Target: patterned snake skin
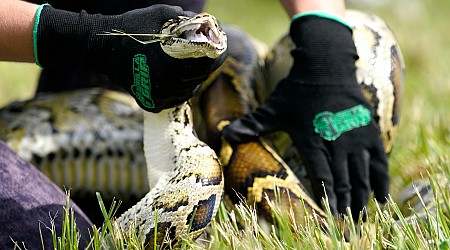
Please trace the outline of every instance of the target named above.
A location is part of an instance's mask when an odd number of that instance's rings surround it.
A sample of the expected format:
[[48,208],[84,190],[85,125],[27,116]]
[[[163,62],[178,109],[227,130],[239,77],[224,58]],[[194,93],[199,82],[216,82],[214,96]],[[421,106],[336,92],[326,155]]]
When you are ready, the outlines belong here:
[[[243,196],[250,204],[255,204],[261,213],[270,217],[270,209],[264,197],[275,198],[275,187],[279,188],[283,207],[294,207],[296,219],[301,223],[305,211],[302,204],[306,205],[306,210],[322,217],[324,213],[310,197],[297,176],[286,163],[290,146],[289,140],[278,134],[253,142],[240,145],[233,150],[220,139],[220,127],[222,122],[234,119],[250,111],[266,98],[279,80],[286,76],[292,62],[289,52],[294,44],[287,36],[279,41],[272,51],[256,50],[254,41],[236,28],[224,27],[228,37],[229,56],[223,65],[210,77],[197,97],[193,98],[190,103],[156,114],[143,113],[125,93],[100,89],[88,89],[56,94],[40,95],[31,100],[11,104],[0,111],[0,137],[23,158],[33,163],[56,183],[86,193],[100,192],[106,196],[125,197],[129,196],[144,197],[132,208],[117,218],[117,224],[126,229],[131,225],[140,226],[146,240],[154,238],[155,214],[158,213],[158,243],[162,242],[167,235],[172,240],[187,232],[197,237],[214,217],[222,197],[228,203],[238,203]],[[360,58],[357,63],[357,79],[378,115],[377,120],[382,132],[386,150],[390,152],[397,127],[404,80],[404,65],[400,50],[393,34],[383,21],[375,16],[355,11],[348,11],[348,20],[354,27],[354,38]],[[301,159],[295,163],[301,165]],[[213,150],[220,156],[219,160]]]

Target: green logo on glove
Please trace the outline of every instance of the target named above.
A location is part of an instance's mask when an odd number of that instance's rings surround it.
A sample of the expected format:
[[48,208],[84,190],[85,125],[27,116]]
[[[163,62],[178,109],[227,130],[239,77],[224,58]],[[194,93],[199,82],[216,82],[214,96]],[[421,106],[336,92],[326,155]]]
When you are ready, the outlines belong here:
[[324,139],[330,141],[336,140],[342,133],[347,132],[356,128],[368,125],[371,121],[371,117],[370,110],[362,105],[357,105],[357,106],[335,113],[327,111],[322,112],[317,114],[313,121],[314,131],[320,135]]
[[150,75],[149,68],[147,64],[147,60],[145,55],[141,54],[136,54],[133,59],[133,67],[134,83],[131,87],[131,90],[137,100],[139,100],[144,107],[150,108],[154,108],[155,106],[154,102],[151,97],[151,90]]

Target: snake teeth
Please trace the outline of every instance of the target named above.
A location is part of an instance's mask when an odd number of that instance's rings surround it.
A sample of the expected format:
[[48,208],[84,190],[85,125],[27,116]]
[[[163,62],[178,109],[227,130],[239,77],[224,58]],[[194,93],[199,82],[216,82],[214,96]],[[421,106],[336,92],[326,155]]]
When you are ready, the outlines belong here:
[[215,18],[215,17],[205,13],[201,13],[191,18],[181,17],[177,20],[171,20],[164,25],[161,30],[161,35],[166,35],[170,38],[161,42],[162,49],[169,55],[175,58],[192,58],[205,57],[216,58],[222,54],[227,48],[227,38],[225,32],[222,31]]
[[218,37],[221,35],[218,30],[214,28],[214,24],[209,21],[201,23],[197,23],[186,25],[178,29],[175,33],[179,33],[178,37],[174,37],[174,39],[182,39],[186,40],[190,42],[199,42],[216,44],[218,46],[223,46],[223,41]]
[[208,30],[209,32],[210,28],[206,25],[198,24],[194,24],[196,25],[192,25],[192,29],[187,29],[182,31],[181,36],[180,34],[181,39],[185,39],[190,41],[193,42],[207,42],[209,41],[208,37],[209,35],[207,31]]

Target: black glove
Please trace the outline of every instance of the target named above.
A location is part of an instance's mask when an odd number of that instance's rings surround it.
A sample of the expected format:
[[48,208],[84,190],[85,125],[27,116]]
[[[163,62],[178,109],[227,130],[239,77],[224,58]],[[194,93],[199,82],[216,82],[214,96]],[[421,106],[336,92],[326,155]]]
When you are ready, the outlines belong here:
[[81,10],[85,10],[89,13],[98,13],[110,15],[113,14],[120,14],[135,9],[147,7],[156,4],[164,4],[176,6],[180,6],[184,10],[190,11],[198,13],[203,10],[206,0],[188,0],[190,1],[182,0],[26,0],[27,2],[31,2],[37,4],[42,4],[47,3],[54,7],[54,8],[76,12],[80,12]]
[[294,64],[287,78],[281,81],[267,101],[253,112],[235,120],[223,130],[223,134],[230,143],[240,143],[249,141],[260,135],[277,130],[283,130],[289,133],[299,151],[310,176],[316,200],[320,201],[325,195],[324,191],[325,187],[332,212],[346,213],[346,207],[351,207],[355,219],[359,217],[359,212],[367,205],[371,188],[378,200],[384,202],[388,193],[389,185],[387,158],[381,139],[379,129],[374,119],[374,114],[367,100],[364,98],[355,76],[355,63],[357,55],[350,28],[337,21],[312,15],[297,18],[291,25],[290,34],[297,47],[292,52]]
[[76,13],[56,9],[47,5],[37,14],[35,41],[36,62],[43,67],[62,65],[96,71],[107,75],[113,83],[117,84],[132,95],[143,109],[153,112],[158,112],[163,109],[175,106],[189,99],[213,70],[219,66],[224,58],[214,59],[205,57],[192,59],[175,59],[163,52],[159,43],[142,44],[128,37],[118,36],[107,36],[101,35],[114,29],[129,33],[159,33],[162,25],[170,19],[180,16],[193,16],[192,12],[185,12],[181,8],[164,5],[154,5],[146,8],[130,11],[120,15],[108,16],[98,14],[92,15],[88,14],[84,11]]

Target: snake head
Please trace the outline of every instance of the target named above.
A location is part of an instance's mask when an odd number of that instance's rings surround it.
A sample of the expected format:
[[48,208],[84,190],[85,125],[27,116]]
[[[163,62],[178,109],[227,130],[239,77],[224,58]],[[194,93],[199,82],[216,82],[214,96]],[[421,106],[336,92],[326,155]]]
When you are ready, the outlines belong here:
[[165,53],[177,59],[191,58],[208,57],[213,59],[217,58],[227,50],[227,37],[224,31],[220,27],[215,17],[207,13],[201,13],[191,17],[179,16],[178,19],[171,19],[162,26],[160,34],[167,35],[168,38],[161,41],[161,46]]

